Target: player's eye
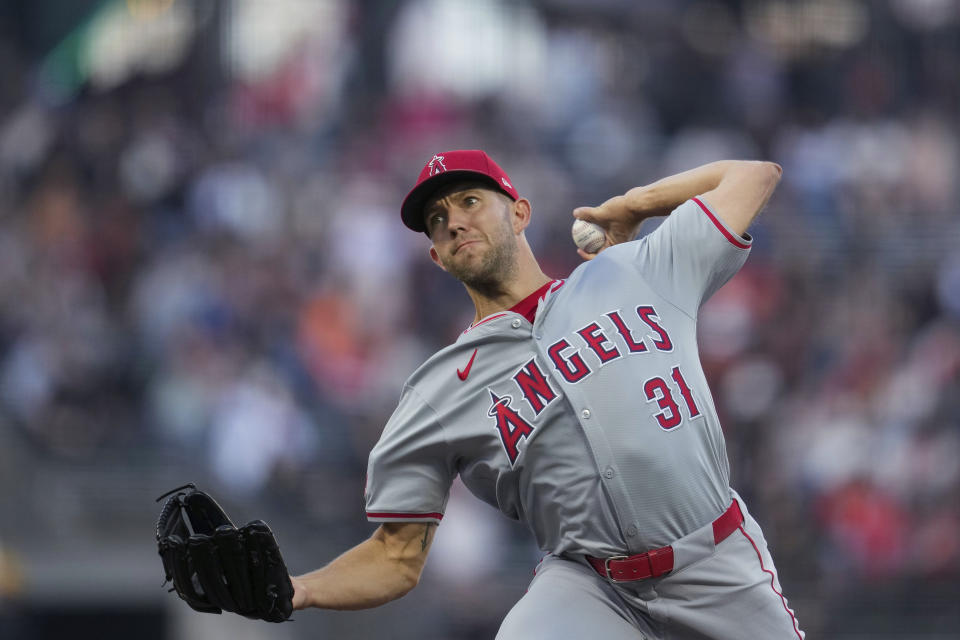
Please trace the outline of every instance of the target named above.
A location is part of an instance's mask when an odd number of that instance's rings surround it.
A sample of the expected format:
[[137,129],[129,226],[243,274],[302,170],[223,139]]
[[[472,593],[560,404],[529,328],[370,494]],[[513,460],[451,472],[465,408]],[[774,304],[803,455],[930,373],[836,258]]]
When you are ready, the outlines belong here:
[[431,228],[435,228],[443,222],[444,218],[444,214],[437,213],[430,217],[429,222]]
[[467,206],[472,206],[480,201],[479,200],[476,196],[467,196],[464,200],[464,204]]

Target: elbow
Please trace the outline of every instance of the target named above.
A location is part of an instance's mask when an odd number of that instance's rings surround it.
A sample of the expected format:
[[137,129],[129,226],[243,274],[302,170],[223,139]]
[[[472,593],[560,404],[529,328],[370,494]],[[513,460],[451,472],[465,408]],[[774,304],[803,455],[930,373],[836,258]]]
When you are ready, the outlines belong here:
[[768,167],[773,174],[773,179],[774,183],[779,182],[782,176],[783,172],[782,166],[777,163],[770,161],[768,161],[763,164]]
[[418,571],[411,570],[407,572],[404,583],[405,589],[405,593],[408,593],[414,589],[419,583],[422,574]]
[[779,164],[769,161],[755,161],[750,163],[748,180],[755,185],[763,195],[762,198],[764,202],[770,197],[776,188],[782,176],[783,169]]
[[782,167],[777,163],[770,161],[747,161],[742,163],[743,171],[748,173],[754,180],[768,184],[776,185],[779,181],[782,175]]
[[411,592],[419,583],[422,572],[413,567],[404,566],[399,569],[397,576],[397,587],[395,593],[395,598],[400,598]]
[[783,170],[779,164],[771,161],[747,160],[741,160],[732,162],[729,171],[721,182],[725,183],[738,190],[746,189],[752,192],[758,191],[764,194],[764,198],[769,197],[776,188],[781,178]]
[[781,179],[783,171],[780,165],[771,161],[763,161],[758,163],[760,165],[759,170],[762,174],[763,180],[771,187],[775,187]]
[[392,557],[393,567],[393,571],[396,588],[396,598],[404,596],[415,588],[419,583],[425,564],[423,555],[409,556],[401,556]]
[[422,575],[425,564],[425,556],[419,554],[417,557],[408,559],[402,563],[401,573],[404,584],[407,588],[407,593],[418,585]]

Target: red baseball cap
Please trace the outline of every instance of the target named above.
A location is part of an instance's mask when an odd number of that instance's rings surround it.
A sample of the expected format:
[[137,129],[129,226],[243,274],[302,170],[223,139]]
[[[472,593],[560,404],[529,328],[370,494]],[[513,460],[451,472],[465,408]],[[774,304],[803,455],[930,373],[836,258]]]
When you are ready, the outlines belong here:
[[427,200],[440,188],[454,182],[470,179],[476,179],[516,200],[520,197],[506,173],[482,150],[455,150],[435,154],[431,160],[423,167],[414,186],[402,203],[401,216],[403,223],[409,228],[418,232],[426,232],[423,216],[423,208]]

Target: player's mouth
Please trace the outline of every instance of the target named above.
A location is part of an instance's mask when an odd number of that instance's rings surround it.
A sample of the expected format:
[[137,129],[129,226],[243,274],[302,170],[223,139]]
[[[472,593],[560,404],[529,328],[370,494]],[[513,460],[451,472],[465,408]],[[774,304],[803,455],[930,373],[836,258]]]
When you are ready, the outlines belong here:
[[479,243],[479,240],[467,240],[457,245],[454,250],[453,255],[457,253],[463,248],[470,245]]

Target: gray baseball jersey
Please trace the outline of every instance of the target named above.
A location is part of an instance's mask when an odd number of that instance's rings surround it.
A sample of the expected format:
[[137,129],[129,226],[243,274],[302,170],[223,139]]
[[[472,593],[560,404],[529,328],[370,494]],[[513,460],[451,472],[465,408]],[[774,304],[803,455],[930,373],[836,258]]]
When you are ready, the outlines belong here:
[[637,553],[671,543],[712,520],[731,503],[727,459],[722,431],[699,360],[696,342],[696,319],[699,306],[742,267],[751,242],[734,234],[697,198],[679,206],[658,229],[641,239],[611,247],[547,289],[532,323],[516,312],[492,314],[464,332],[455,343],[434,355],[407,380],[399,404],[369,458],[366,494],[369,521],[440,522],[453,478],[458,474],[473,493],[508,516],[526,522],[543,550],[557,554],[617,555]]

